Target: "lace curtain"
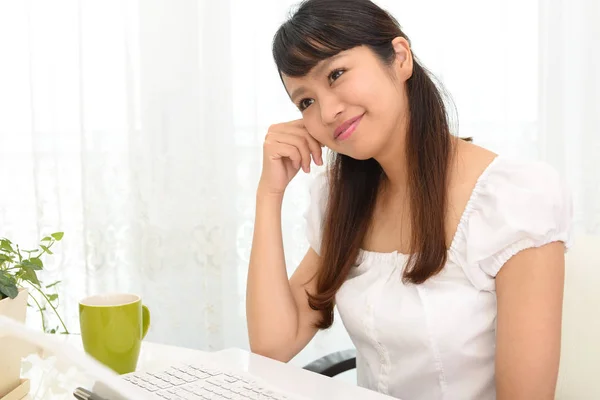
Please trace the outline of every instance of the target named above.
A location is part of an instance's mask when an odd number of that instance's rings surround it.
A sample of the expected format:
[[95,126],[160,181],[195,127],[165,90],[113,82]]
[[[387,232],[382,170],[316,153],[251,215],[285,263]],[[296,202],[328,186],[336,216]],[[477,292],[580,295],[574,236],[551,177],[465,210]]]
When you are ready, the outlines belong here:
[[[28,247],[44,234],[63,229],[65,237],[47,263],[46,281],[60,280],[61,310],[71,331],[78,331],[77,301],[88,294],[119,291],[140,293],[152,312],[153,323],[148,340],[204,349],[247,348],[245,320],[245,284],[253,224],[255,189],[260,172],[262,138],[271,123],[300,118],[282,88],[270,55],[271,38],[295,1],[109,0],[11,1],[0,3],[0,119],[0,234]],[[414,52],[444,83],[457,105],[461,136],[473,136],[476,142],[503,154],[549,161],[570,181],[574,194],[579,232],[600,235],[600,188],[598,176],[600,66],[593,38],[599,38],[599,27],[591,22],[600,12],[594,0],[545,1],[424,1],[390,0],[377,2],[394,13],[412,40]],[[302,215],[308,201],[307,185],[312,177],[301,175],[291,184],[283,207],[283,222],[288,270],[291,274],[307,248]],[[331,330],[321,333],[294,362],[303,363],[325,353],[351,346],[339,320]],[[32,313],[28,322],[35,325],[37,316]]]

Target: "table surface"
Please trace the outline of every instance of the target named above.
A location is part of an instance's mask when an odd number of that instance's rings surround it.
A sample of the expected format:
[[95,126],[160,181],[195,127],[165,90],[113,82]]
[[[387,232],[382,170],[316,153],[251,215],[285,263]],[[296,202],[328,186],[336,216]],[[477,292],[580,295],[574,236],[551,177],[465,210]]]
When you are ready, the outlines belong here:
[[[263,380],[284,392],[288,392],[300,395],[310,399],[341,399],[358,398],[368,400],[379,400],[390,399],[390,397],[358,387],[349,383],[321,376],[292,365],[279,362],[238,349],[228,349],[213,353],[209,353],[196,350],[165,345],[148,342],[143,342],[138,365],[138,371],[144,371],[162,369],[174,364],[191,360],[207,364],[216,361],[228,369],[246,372]],[[56,367],[47,361],[36,356],[27,358],[23,364],[22,377],[30,379],[31,385],[30,395],[25,399],[30,400],[46,399],[51,400],[73,399],[72,392],[75,386],[80,386],[69,372],[56,373]],[[64,336],[64,340],[77,351],[83,351],[80,336],[75,335]]]

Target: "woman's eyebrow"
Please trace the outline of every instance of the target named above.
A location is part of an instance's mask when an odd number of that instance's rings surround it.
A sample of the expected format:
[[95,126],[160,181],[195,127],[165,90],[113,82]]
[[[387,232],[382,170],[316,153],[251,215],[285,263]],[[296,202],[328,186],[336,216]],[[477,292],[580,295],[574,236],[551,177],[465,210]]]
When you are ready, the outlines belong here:
[[314,68],[314,73],[315,75],[319,75],[323,73],[323,71],[327,69],[331,63],[332,63],[338,59],[343,57],[347,54],[343,53],[339,53],[329,58],[328,58]]
[[[327,69],[329,65],[338,59],[343,57],[346,55],[343,53],[339,53],[321,62],[321,64],[316,66],[311,73],[315,75],[319,75],[323,73],[323,71]],[[293,102],[296,98],[302,95],[306,92],[306,87],[302,86],[293,91],[290,97]]]

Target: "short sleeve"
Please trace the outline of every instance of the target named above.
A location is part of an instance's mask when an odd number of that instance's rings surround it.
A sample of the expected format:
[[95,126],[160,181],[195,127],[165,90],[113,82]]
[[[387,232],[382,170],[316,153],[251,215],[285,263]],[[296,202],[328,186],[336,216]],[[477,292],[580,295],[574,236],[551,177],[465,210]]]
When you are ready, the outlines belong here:
[[465,242],[464,247],[463,268],[473,283],[482,289],[495,289],[494,279],[502,267],[508,260],[521,251],[529,248],[540,247],[553,242],[564,242],[567,250],[571,244],[572,208],[571,197],[559,175],[553,168],[544,163],[525,163],[497,158],[480,179],[475,188],[459,230]]
[[310,200],[309,205],[304,215],[306,222],[306,233],[309,244],[317,254],[320,254],[324,217],[327,204],[328,189],[326,172],[323,172],[316,176],[310,187]]

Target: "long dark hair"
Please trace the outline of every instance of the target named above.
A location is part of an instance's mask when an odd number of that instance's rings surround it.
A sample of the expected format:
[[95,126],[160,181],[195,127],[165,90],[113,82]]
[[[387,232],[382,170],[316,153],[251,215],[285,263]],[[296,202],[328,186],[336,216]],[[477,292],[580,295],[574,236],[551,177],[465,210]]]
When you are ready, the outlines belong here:
[[[429,73],[413,55],[413,73],[406,83],[409,111],[406,152],[411,222],[410,258],[403,274],[404,283],[420,284],[441,271],[447,259],[445,220],[447,201],[447,171],[451,156],[452,138],[443,96]],[[398,36],[407,39],[395,18],[369,0],[308,0],[301,3],[295,13],[277,31],[273,44],[273,55],[280,74],[297,77],[306,75],[317,63],[338,53],[362,45],[367,46],[389,67],[397,57],[391,41]],[[385,181],[385,173],[375,159],[359,160],[340,154],[334,154],[330,166],[328,204],[324,218],[321,257],[323,263],[316,276],[316,293],[308,294],[310,307],[321,312],[322,318],[316,325],[323,330],[332,325],[335,294],[344,282],[358,255],[370,225],[380,187]]]

